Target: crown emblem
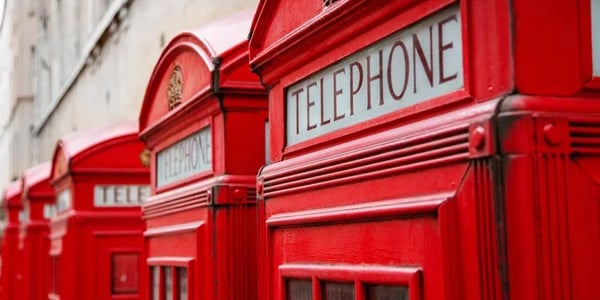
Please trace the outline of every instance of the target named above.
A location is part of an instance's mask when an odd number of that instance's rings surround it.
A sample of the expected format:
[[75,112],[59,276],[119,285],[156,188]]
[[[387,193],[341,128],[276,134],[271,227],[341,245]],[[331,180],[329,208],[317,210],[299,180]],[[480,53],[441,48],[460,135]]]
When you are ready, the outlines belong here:
[[167,94],[168,102],[168,110],[170,111],[176,107],[181,103],[182,94],[183,76],[182,72],[181,67],[176,65],[173,69],[170,76],[168,84]]

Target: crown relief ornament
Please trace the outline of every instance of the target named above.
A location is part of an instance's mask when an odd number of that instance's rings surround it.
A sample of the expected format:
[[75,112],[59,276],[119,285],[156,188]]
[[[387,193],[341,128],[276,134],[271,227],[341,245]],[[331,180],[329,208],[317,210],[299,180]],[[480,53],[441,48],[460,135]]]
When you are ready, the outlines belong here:
[[181,103],[182,96],[183,76],[181,66],[175,65],[173,69],[169,78],[167,93],[168,103],[168,110],[171,111]]

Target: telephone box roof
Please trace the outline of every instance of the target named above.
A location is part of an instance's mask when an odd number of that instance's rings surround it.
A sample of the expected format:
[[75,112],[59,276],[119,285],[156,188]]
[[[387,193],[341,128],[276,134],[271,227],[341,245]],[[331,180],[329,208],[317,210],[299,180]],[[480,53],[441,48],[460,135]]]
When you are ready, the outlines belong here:
[[9,183],[5,186],[2,199],[2,203],[5,208],[9,205],[21,203],[19,202],[22,191],[22,181],[23,180],[19,179]]
[[[125,142],[139,142],[139,146],[143,147],[141,141],[137,138],[138,128],[137,123],[132,121],[122,121],[119,122],[93,128],[88,130],[76,132],[59,139],[54,154],[51,173],[54,179],[66,174],[81,164],[80,162],[86,160],[87,158],[100,155],[105,156],[103,160],[93,163],[95,168],[101,167],[110,168],[110,163],[116,164],[120,167],[125,167],[125,165],[136,165],[139,163],[130,162],[129,157],[133,154],[120,155],[116,153],[107,154],[103,152],[114,152],[119,150],[115,146],[120,143]],[[135,157],[140,153],[134,153]]]
[[182,104],[202,95],[208,95],[216,91],[232,90],[241,87],[232,83],[243,83],[244,88],[259,91],[263,89],[258,80],[253,78],[256,83],[245,83],[248,77],[245,73],[256,75],[251,73],[247,58],[248,46],[248,34],[254,13],[254,9],[239,11],[214,21],[194,30],[183,31],[177,35],[166,45],[155,66],[147,86],[139,118],[140,133],[149,127],[172,113],[166,104],[169,93],[177,95]]
[[49,196],[53,195],[52,187],[50,185],[51,173],[52,165],[49,161],[37,165],[26,170],[24,173],[22,178],[23,182],[23,192],[22,197],[28,197],[34,191],[41,191],[45,196]]

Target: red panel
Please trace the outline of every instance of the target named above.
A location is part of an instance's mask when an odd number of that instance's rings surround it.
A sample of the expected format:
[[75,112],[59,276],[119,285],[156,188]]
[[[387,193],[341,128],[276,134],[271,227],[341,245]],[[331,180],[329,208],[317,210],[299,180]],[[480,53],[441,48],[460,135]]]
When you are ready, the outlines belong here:
[[260,1],[256,15],[255,26],[263,29],[259,31],[253,31],[252,39],[258,39],[257,46],[267,47],[283,39],[284,37],[303,25],[306,21],[317,17],[323,10],[323,5],[321,1],[306,1],[302,2],[296,1],[283,1],[272,3],[268,1]]
[[530,94],[564,96],[572,96],[583,92],[586,86],[596,90],[598,87],[592,79],[591,25],[590,18],[590,0],[578,0],[532,1],[522,0],[513,2],[514,13],[515,59],[515,73],[517,88],[521,93]]
[[138,253],[112,253],[112,294],[132,294],[138,293],[140,276],[139,277],[140,265],[140,258]]
[[600,265],[600,261],[594,253],[600,251],[600,219],[596,213],[600,208],[597,200],[600,196],[598,166],[600,120],[595,112],[600,111],[597,99],[569,99],[534,97],[515,97],[506,101],[500,120],[502,138],[506,140],[529,138],[534,135],[533,146],[516,147],[514,143],[502,143],[509,146],[505,160],[503,180],[506,184],[506,202],[507,266],[511,297],[538,298],[559,297],[565,299],[578,299],[598,294],[598,287],[590,279]]
[[141,284],[141,279],[145,274],[146,268],[142,254],[143,248],[143,238],[141,230],[127,232],[123,231],[119,233],[113,232],[102,232],[91,229],[88,233],[91,238],[85,239],[90,241],[89,248],[94,248],[94,261],[85,264],[84,266],[76,267],[76,274],[85,270],[82,267],[90,268],[103,276],[95,276],[93,284],[84,283],[93,290],[89,291],[84,290],[82,295],[92,295],[106,299],[141,299],[141,289],[146,287]]

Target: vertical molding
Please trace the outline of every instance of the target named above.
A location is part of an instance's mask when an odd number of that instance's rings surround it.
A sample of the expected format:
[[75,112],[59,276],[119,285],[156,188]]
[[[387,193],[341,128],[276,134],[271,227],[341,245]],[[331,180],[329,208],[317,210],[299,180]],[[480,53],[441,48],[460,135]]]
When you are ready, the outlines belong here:
[[215,241],[217,244],[215,256],[221,256],[221,258],[215,260],[217,273],[216,280],[218,281],[216,298],[221,299],[256,299],[257,295],[256,284],[256,223],[255,219],[256,215],[256,206],[252,204],[245,205],[226,205],[216,207],[217,213]]
[[498,224],[498,218],[502,218],[503,214],[495,210],[501,209],[496,203],[501,200],[496,193],[495,185],[499,183],[494,175],[494,158],[487,157],[472,160],[469,168],[458,187],[454,198],[440,207],[439,214],[444,272],[446,295],[447,299],[483,299],[490,300],[507,298],[507,288],[502,284],[503,280],[501,247],[498,247],[499,240],[499,232],[503,230]]
[[499,273],[498,248],[497,226],[494,203],[494,183],[492,182],[491,169],[489,161],[481,159],[473,161],[473,169],[475,180],[474,191],[475,197],[474,201],[476,216],[477,236],[477,241],[479,257],[479,273],[481,280],[480,284],[481,294],[481,299],[502,299],[502,291],[500,287]]
[[536,278],[539,299],[548,299],[554,297],[561,299],[572,299],[571,282],[571,267],[569,242],[569,224],[566,187],[568,183],[566,177],[568,155],[559,153],[539,154],[534,161],[534,168],[539,176],[534,188],[537,192],[534,199],[534,208],[535,239],[534,243],[538,254],[535,258],[538,276]]

